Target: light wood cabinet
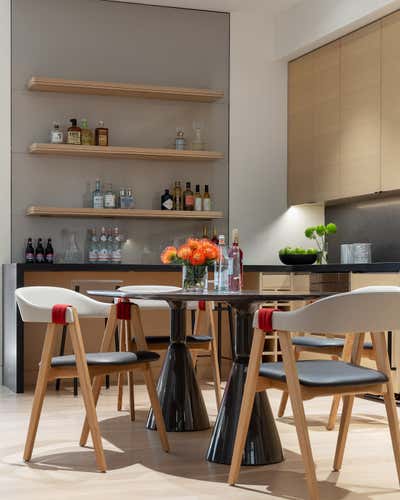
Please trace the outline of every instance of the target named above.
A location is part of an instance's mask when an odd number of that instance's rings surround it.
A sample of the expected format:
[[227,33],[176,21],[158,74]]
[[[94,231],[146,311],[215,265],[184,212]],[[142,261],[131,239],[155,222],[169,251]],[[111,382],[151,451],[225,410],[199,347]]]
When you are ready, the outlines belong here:
[[340,107],[341,117],[341,180],[339,197],[349,197],[380,191],[380,98],[381,22],[378,22],[361,29],[341,39],[341,61],[340,89],[341,99]]
[[289,204],[296,204],[314,201],[313,168],[313,137],[312,133],[313,127],[314,87],[314,54],[309,54],[289,65],[288,107],[289,111],[288,128],[288,198]]
[[[389,17],[384,23],[380,21],[369,25],[296,60],[289,63],[288,134],[288,199],[290,204],[327,201],[374,193],[383,189],[400,189],[400,174],[390,186],[381,184],[382,159],[381,154],[381,128],[382,97],[388,85],[382,78],[382,63],[387,55],[381,56],[389,42],[382,41],[383,24],[389,24]],[[395,42],[391,50],[394,57],[399,59],[397,74],[400,84],[400,56],[396,55]],[[400,146],[395,145],[397,149],[386,154],[399,158]],[[400,42],[400,23],[396,30]],[[400,110],[397,123],[400,132]],[[300,106],[298,99],[303,99]]]
[[400,43],[400,11],[382,20],[382,134],[382,190],[387,191],[399,189],[400,185],[400,53],[399,49]]

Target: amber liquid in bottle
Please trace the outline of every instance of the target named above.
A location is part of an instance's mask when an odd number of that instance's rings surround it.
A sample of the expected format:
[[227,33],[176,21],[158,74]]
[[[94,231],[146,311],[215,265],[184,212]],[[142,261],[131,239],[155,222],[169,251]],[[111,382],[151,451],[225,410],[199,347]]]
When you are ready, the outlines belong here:
[[173,192],[173,209],[176,210],[183,210],[182,190],[181,187],[180,181],[176,181],[175,184]]
[[108,142],[109,130],[108,128],[104,127],[104,123],[103,121],[99,121],[99,125],[95,130],[95,144],[98,146],[108,146]]
[[67,131],[67,142],[68,144],[81,145],[81,128],[77,125],[77,121],[75,118],[70,120],[71,124]]
[[183,194],[183,196],[184,210],[189,211],[195,210],[194,209],[194,197],[193,192],[191,189],[191,183],[187,181],[186,185],[186,189]]

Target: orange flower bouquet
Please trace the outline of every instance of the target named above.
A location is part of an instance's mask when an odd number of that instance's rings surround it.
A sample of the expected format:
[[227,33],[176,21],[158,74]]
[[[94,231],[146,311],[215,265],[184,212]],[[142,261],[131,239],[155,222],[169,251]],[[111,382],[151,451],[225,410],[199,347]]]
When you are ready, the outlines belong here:
[[182,287],[187,290],[207,290],[208,286],[208,267],[218,260],[219,256],[219,247],[207,239],[201,239],[189,238],[185,243],[178,248],[171,246],[166,247],[161,254],[161,261],[165,264],[178,264],[183,266]]

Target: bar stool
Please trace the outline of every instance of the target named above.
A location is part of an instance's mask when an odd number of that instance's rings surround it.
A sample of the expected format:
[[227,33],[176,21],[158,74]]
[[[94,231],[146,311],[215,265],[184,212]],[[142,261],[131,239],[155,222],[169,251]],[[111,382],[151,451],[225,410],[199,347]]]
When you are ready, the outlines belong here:
[[[368,393],[383,395],[385,403],[398,476],[400,481],[400,434],[398,417],[394,396],[387,350],[383,331],[400,329],[400,287],[389,291],[384,287],[369,287],[369,289],[340,294],[319,300],[303,308],[288,312],[278,312],[266,309],[257,311],[254,318],[255,329],[250,357],[229,477],[229,484],[234,484],[238,479],[244,446],[248,430],[255,394],[271,387],[288,392],[290,397],[299,444],[305,468],[308,491],[311,500],[320,500],[303,403],[303,400],[311,399],[315,397],[342,394],[344,401],[334,462],[334,470],[337,471],[341,468],[354,399],[354,395]],[[291,336],[292,331],[335,335],[352,333],[355,337],[350,364],[342,361],[326,360],[296,361]],[[266,331],[277,330],[281,346],[283,362],[261,363]],[[360,363],[365,333],[359,332],[370,332],[376,355],[377,370],[361,367]]]
[[[93,289],[115,290],[124,282],[121,280],[71,280],[71,289],[75,291],[86,295],[88,290]],[[62,331],[59,355],[62,356],[65,354],[65,347],[67,336],[67,326],[64,324]],[[73,378],[73,392],[74,396],[78,396],[78,378]],[[118,336],[117,330],[115,333],[115,347],[116,351],[119,351]],[[99,299],[100,302],[113,303],[113,300],[105,297]],[[57,379],[55,386],[56,391],[60,391],[61,379]],[[110,386],[110,378],[107,374],[105,379],[106,387],[108,390]],[[105,323],[106,325],[107,319],[106,318]]]
[[[151,371],[150,364],[159,358],[158,354],[149,351],[131,352],[109,352],[114,334],[118,315],[118,306],[99,302],[69,289],[45,286],[34,286],[16,289],[15,295],[23,322],[47,323],[47,328],[41,358],[23,459],[30,462],[44,398],[48,382],[60,378],[79,377],[86,413],[86,417],[80,441],[81,447],[86,444],[89,431],[92,437],[96,459],[97,467],[101,472],[105,472],[107,468],[96,411],[96,407],[103,378],[106,374],[127,371],[140,370],[144,376],[151,403],[157,422],[157,427],[163,449],[169,452],[169,447],[163,417]],[[86,354],[83,341],[79,318],[108,318],[100,352]],[[73,346],[73,355],[53,357],[57,333],[63,325],[67,325]],[[93,377],[93,392],[91,386],[91,377]]]
[[[205,352],[210,355],[213,373],[215,394],[218,408],[221,402],[221,385],[218,361],[218,351],[215,328],[212,303],[206,302],[200,308],[197,302],[189,302],[187,305],[188,310],[196,312],[196,316],[193,335],[187,335],[187,344],[192,356],[195,367],[198,355]],[[151,350],[158,352],[163,352],[167,350],[170,340],[169,335],[157,336],[146,336],[143,329],[141,311],[152,311],[169,310],[168,302],[161,300],[130,299],[130,302],[136,304],[138,307],[132,311],[135,332],[137,331],[141,335],[145,336],[146,342]],[[137,285],[133,286],[126,286],[119,288],[119,291],[133,293],[151,293],[172,292],[182,290],[178,287],[159,285]],[[118,380],[118,402],[117,406],[118,410],[122,410],[123,390],[123,380],[121,375]],[[128,373],[128,385],[130,402],[134,402],[134,388],[133,375]],[[207,330],[210,330],[211,335],[199,335],[202,319],[206,324]],[[121,350],[126,350],[129,340],[120,339]],[[133,350],[137,349],[136,337],[130,339]],[[130,403],[130,409],[131,419],[134,420],[134,405]]]

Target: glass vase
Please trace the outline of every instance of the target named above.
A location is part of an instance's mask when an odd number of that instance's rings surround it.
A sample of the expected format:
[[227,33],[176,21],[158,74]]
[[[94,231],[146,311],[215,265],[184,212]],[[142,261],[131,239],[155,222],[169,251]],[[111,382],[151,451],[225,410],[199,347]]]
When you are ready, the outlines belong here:
[[208,290],[208,266],[201,266],[183,265],[182,268],[182,288],[187,291],[194,291],[203,292]]

